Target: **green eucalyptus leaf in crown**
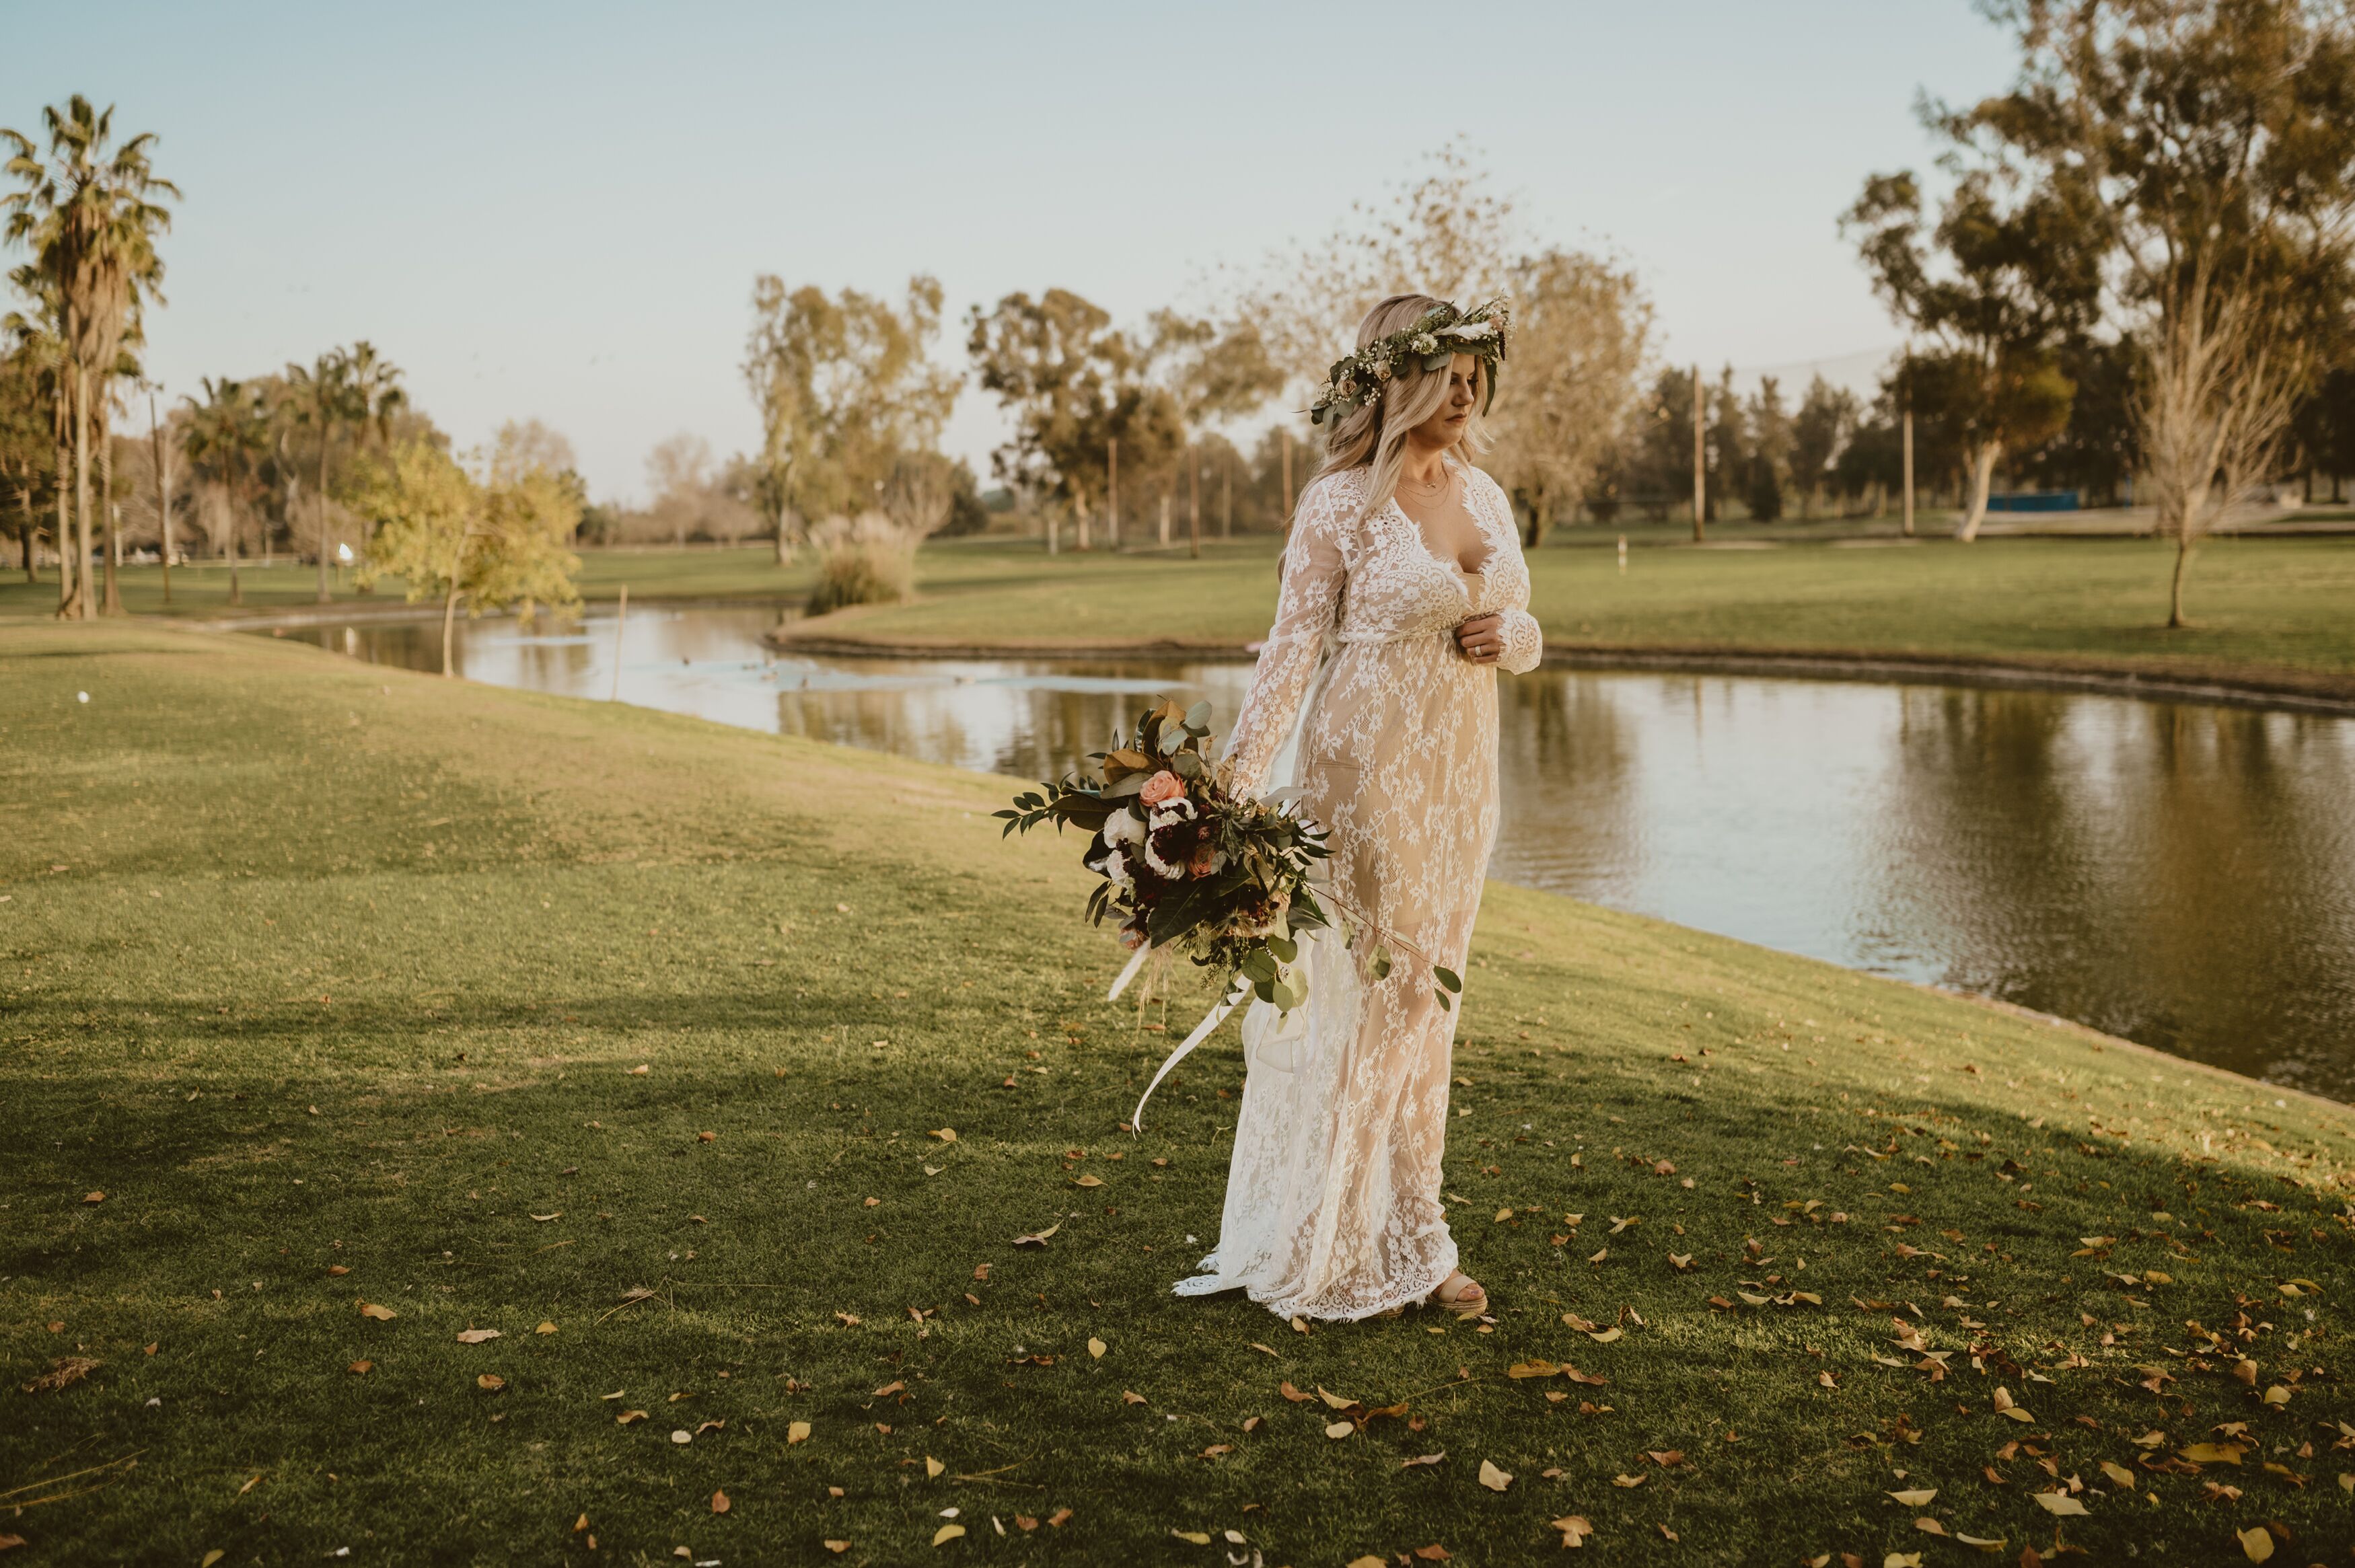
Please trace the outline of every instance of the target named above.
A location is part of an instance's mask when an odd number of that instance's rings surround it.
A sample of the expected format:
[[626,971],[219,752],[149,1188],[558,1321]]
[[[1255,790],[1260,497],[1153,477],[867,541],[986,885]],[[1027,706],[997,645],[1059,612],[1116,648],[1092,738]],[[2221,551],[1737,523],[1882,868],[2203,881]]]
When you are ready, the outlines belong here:
[[1428,372],[1441,370],[1455,354],[1472,354],[1488,368],[1483,413],[1493,400],[1497,368],[1505,357],[1510,327],[1508,302],[1499,298],[1462,312],[1450,302],[1435,306],[1409,328],[1379,340],[1335,363],[1309,408],[1312,423],[1320,424],[1328,414],[1338,419],[1348,409],[1378,403],[1389,383],[1411,367]]

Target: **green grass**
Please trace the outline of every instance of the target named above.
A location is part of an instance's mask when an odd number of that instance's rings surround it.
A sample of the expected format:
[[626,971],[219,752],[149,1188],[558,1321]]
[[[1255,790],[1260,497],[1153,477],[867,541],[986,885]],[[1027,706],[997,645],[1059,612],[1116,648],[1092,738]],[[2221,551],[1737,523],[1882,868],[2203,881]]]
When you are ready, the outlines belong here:
[[[1806,540],[1765,549],[1636,548],[1623,575],[1606,530],[1564,529],[1532,556],[1533,608],[1556,650],[1811,653],[1955,660],[2243,683],[2355,697],[2355,538],[2220,538],[2202,547],[2192,568],[2190,629],[2165,629],[2172,546],[2157,540],[1991,538],[1966,547],[1941,537],[1906,547],[1844,547]],[[1236,649],[1264,635],[1276,597],[1274,537],[1209,541],[1200,560],[1172,551],[1046,556],[1034,542],[995,538],[941,541],[922,553],[915,602],[848,610],[803,622],[803,635],[891,647]],[[781,570],[764,545],[739,548],[583,553],[582,591],[593,602],[610,602],[626,583],[635,602],[741,599],[798,606],[809,594],[814,556]],[[248,609],[301,608],[313,602],[314,577],[304,567],[246,573]],[[224,614],[226,573],[212,566],[176,572],[174,616]],[[45,618],[54,608],[55,587],[0,584],[0,620]],[[125,572],[124,602],[133,613],[165,613],[154,567]],[[1718,532],[1730,542],[1757,542],[1769,531],[1737,524]],[[388,584],[376,602],[399,599]]]
[[[2349,1550],[2348,1328],[2355,1112],[2071,1030],[1551,896],[1491,887],[1468,970],[1448,1184],[1464,1254],[1498,1304],[1488,1327],[1428,1314],[1299,1332],[1247,1302],[1167,1295],[1214,1235],[1240,1068],[1231,1030],[1165,1086],[1142,1139],[1116,1130],[1168,1034],[1100,1000],[1118,953],[1082,923],[1073,843],[996,836],[1003,781],[622,708],[409,676],[280,642],[116,626],[0,629],[1,902],[0,1338],[0,1526],[44,1563],[356,1562],[777,1563],[1220,1563],[1231,1529],[1274,1564],[1323,1568],[1437,1543],[1470,1564],[1557,1561],[1556,1517],[1585,1515],[1613,1563],[1787,1563],[1825,1552],[1960,1560],[1913,1520],[2006,1542],[2218,1562],[2241,1529],[2277,1520],[2299,1564]],[[1331,1409],[1285,1398],[1281,1384],[1409,1410],[1331,1439]],[[2245,1430],[2253,1451],[2195,1475],[2172,1455]],[[2053,1486],[2039,1454],[2089,1512],[2056,1520],[2027,1495]],[[1572,1362],[1606,1385],[1508,1375],[1536,1358]],[[1899,1322],[1951,1357],[1941,1380],[1896,1343]],[[62,1391],[21,1390],[69,1356],[100,1363]],[[1625,1330],[1606,1345],[1563,1323],[1565,1311]],[[1204,998],[1191,981],[1167,1014],[1181,1029]],[[1484,1459],[1516,1478],[1501,1495],[1476,1482]],[[969,1534],[931,1549],[949,1507]],[[2034,1419],[1995,1413],[1998,1384]]]

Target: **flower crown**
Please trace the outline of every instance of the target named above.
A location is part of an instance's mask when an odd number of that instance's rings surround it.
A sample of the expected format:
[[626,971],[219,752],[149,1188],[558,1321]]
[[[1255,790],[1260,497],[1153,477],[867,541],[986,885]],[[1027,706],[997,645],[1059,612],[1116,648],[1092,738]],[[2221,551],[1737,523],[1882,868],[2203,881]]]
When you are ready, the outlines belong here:
[[1387,385],[1412,363],[1427,372],[1442,369],[1455,354],[1471,354],[1489,367],[1483,413],[1493,401],[1496,368],[1505,357],[1511,317],[1508,302],[1497,298],[1463,313],[1451,303],[1436,305],[1409,328],[1381,338],[1336,363],[1313,399],[1309,412],[1313,424],[1320,424],[1329,412],[1378,404]]

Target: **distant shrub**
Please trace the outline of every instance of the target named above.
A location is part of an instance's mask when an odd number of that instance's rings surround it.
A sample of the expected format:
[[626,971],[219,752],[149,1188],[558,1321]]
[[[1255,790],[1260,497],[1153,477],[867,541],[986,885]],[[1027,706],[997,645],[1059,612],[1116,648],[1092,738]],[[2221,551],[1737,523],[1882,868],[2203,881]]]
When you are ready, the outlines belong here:
[[904,602],[911,595],[918,534],[896,524],[881,513],[869,512],[854,521],[837,517],[827,519],[811,531],[817,554],[817,577],[805,608],[814,617],[853,605]]

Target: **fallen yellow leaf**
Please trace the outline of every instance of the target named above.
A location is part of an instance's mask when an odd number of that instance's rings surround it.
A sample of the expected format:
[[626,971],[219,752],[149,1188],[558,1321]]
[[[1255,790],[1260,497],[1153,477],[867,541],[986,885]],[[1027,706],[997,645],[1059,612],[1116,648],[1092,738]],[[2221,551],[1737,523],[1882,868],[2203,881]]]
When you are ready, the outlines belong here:
[[549,1223],[562,1217],[562,1210],[553,1213],[543,1214],[535,1213],[530,1216],[535,1223]]
[[1514,1478],[1512,1475],[1502,1470],[1488,1460],[1483,1458],[1478,1472],[1479,1484],[1494,1491],[1501,1493],[1507,1490]]
[[1589,1337],[1599,1343],[1612,1343],[1623,1336],[1623,1330],[1615,1325],[1607,1329],[1591,1332]]
[[935,1478],[944,1472],[945,1467],[943,1463],[932,1456],[926,1455],[924,1461],[927,1477]]
[[932,1543],[936,1548],[951,1541],[964,1537],[966,1533],[964,1527],[953,1522],[942,1525],[935,1532]]
[[1507,1206],[1498,1209],[1494,1219],[1494,1223],[1503,1223],[1509,1220],[1513,1217],[1514,1212],[1512,1208]]
[[2102,1459],[2099,1466],[2105,1475],[2116,1485],[2132,1489],[2137,1486],[2137,1478],[2130,1470],[2107,1459]]
[[958,1135],[954,1128],[943,1128],[931,1131],[928,1136],[943,1143],[952,1144],[957,1141]]
[[1092,1359],[1102,1359],[1109,1348],[1101,1339],[1092,1337],[1086,1344]]
[[486,1372],[479,1375],[476,1380],[478,1387],[490,1392],[496,1392],[506,1387],[506,1382],[499,1374]]
[[1173,1537],[1198,1545],[1208,1545],[1211,1538],[1208,1532],[1186,1531],[1173,1529],[1170,1532]]
[[550,1335],[559,1332],[558,1326],[551,1320],[544,1320],[536,1327],[535,1333],[542,1335]]
[[2273,1554],[2275,1548],[2272,1535],[2264,1526],[2260,1525],[2237,1532],[2237,1538],[2248,1560],[2254,1563],[2267,1562]]
[[1622,1473],[1614,1476],[1612,1484],[1615,1487],[1625,1489],[1633,1489],[1642,1486],[1646,1478],[1644,1475],[1631,1476]]
[[2033,1500],[2051,1513],[2057,1516],[2085,1516],[2088,1511],[2079,1500],[2064,1492],[2051,1491],[2031,1494]]
[[1550,1521],[1552,1526],[1562,1532],[1564,1548],[1580,1548],[1593,1532],[1593,1526],[1583,1516],[1566,1516]]
[[1325,1435],[1330,1439],[1341,1439],[1348,1436],[1358,1429],[1353,1423],[1347,1421],[1337,1421],[1328,1424],[1325,1428]]
[[711,1511],[715,1514],[724,1514],[730,1510],[731,1502],[723,1490],[715,1490],[710,1500]]
[[805,1420],[796,1420],[789,1423],[787,1439],[789,1446],[808,1440],[812,1434],[812,1424]]
[[1915,1509],[1926,1507],[1937,1494],[1937,1489],[1918,1489],[1890,1492],[1886,1494],[1903,1507]]
[[821,1542],[826,1550],[836,1554],[840,1554],[847,1552],[853,1542],[847,1540],[826,1539]]
[[502,1337],[499,1330],[489,1329],[471,1329],[458,1332],[456,1336],[457,1342],[469,1345],[481,1343]]
[[361,1302],[358,1308],[364,1317],[380,1320],[393,1320],[398,1315],[394,1309],[376,1304]]

